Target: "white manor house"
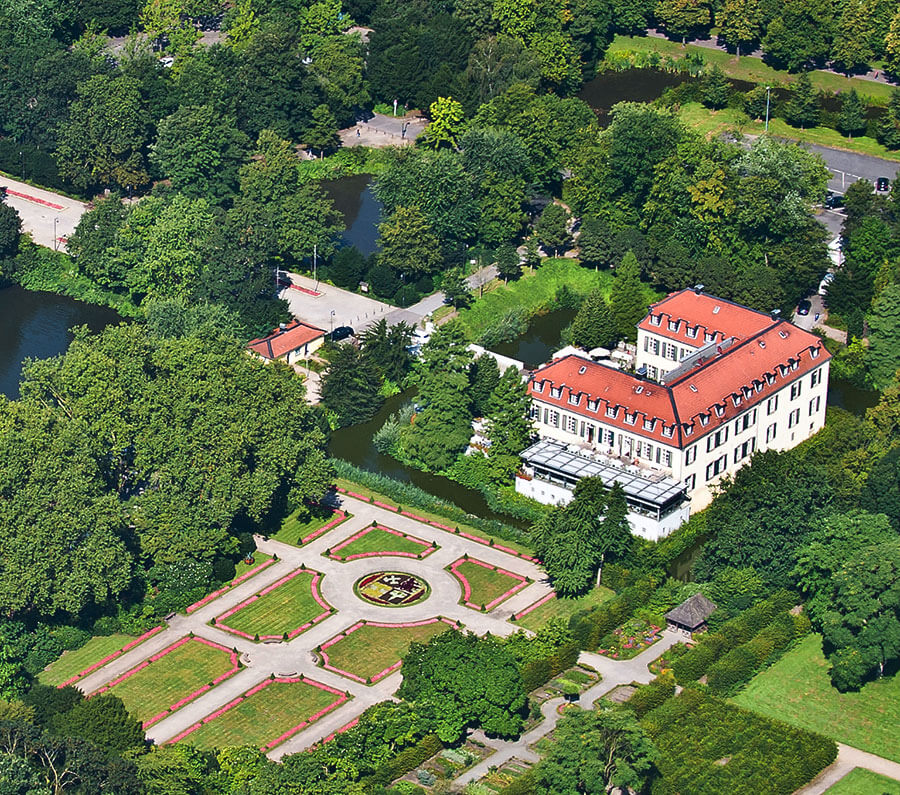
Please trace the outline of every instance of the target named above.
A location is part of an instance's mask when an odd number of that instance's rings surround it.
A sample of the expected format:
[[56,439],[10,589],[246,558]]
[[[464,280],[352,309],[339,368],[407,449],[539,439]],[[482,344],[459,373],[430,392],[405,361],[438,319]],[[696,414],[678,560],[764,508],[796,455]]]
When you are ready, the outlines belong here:
[[629,516],[634,532],[648,539],[663,538],[711,500],[713,485],[745,464],[755,451],[790,449],[824,426],[830,356],[820,338],[772,314],[765,314],[703,292],[700,286],[674,293],[650,307],[638,328],[634,375],[578,355],[568,355],[536,369],[529,379],[532,418],[540,440],[523,452],[524,468],[516,480],[517,491],[545,503],[560,504],[571,499],[573,487],[582,476],[600,475],[608,486],[617,481],[623,486],[631,511]]

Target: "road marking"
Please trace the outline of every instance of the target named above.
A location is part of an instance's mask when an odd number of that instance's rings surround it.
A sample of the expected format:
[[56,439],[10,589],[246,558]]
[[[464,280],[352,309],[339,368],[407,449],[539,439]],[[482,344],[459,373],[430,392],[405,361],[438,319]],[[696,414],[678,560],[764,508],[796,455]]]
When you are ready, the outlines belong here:
[[58,210],[63,210],[66,208],[62,205],[60,205],[7,188],[7,194],[28,201]]

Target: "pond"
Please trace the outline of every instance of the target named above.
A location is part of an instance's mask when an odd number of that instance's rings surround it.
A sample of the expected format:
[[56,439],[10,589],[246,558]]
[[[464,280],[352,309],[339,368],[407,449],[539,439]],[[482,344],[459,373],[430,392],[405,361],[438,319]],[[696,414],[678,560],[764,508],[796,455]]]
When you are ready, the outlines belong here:
[[512,341],[495,345],[491,348],[493,352],[522,361],[528,369],[533,369],[550,360],[552,354],[560,348],[560,338],[562,330],[571,323],[577,313],[576,309],[562,309],[533,317],[526,332]]
[[651,102],[659,98],[666,89],[677,86],[694,79],[688,73],[673,73],[652,69],[636,69],[614,72],[602,72],[592,80],[586,83],[577,96],[592,107],[597,115],[601,126],[606,126],[609,122],[608,114],[614,104],[625,101],[642,102]]
[[371,189],[372,174],[361,174],[321,182],[322,186],[328,196],[333,200],[335,208],[342,213],[347,228],[341,237],[343,246],[354,246],[362,253],[367,256],[377,251],[378,225],[381,220],[381,205]]
[[49,292],[29,291],[17,286],[0,289],[0,391],[11,399],[19,398],[19,386],[23,363],[26,358],[45,358],[55,356],[66,351],[73,338],[70,328],[79,325],[86,325],[93,331],[99,331],[108,325],[118,322],[121,318],[114,310],[85,303]]

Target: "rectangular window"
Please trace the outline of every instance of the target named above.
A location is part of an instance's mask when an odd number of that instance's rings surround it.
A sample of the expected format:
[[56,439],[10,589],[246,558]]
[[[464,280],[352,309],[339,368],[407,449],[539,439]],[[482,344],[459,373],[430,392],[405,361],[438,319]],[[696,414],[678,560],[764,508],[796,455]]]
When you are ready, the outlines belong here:
[[615,438],[614,432],[610,430],[603,430],[603,441],[612,448]]
[[650,352],[654,355],[659,355],[660,349],[660,341],[657,339],[650,339]]
[[820,407],[820,399],[822,399],[818,396],[810,401],[809,408],[809,412],[810,416],[818,412]]
[[644,420],[643,425],[644,430],[650,431],[652,432],[655,424],[655,420],[652,419],[648,420]]
[[766,441],[767,443],[771,441],[776,437],[777,431],[777,424],[773,423],[767,427],[766,434]]
[[697,334],[697,327],[688,327],[686,330],[686,335],[692,339],[696,338]]
[[534,381],[532,384],[532,388],[534,392],[541,393],[543,390],[543,381]]
[[585,423],[583,420],[580,424],[580,429],[579,436],[583,438],[584,438],[585,434]]
[[708,452],[718,447],[727,441],[728,437],[728,427],[724,426],[717,431],[707,439],[707,450]]
[[776,395],[768,400],[767,405],[767,414],[771,415],[777,410],[778,404],[778,396]]
[[752,438],[735,448],[734,455],[734,463],[737,463],[752,454],[755,449],[755,439]]
[[815,387],[821,382],[822,378],[822,373],[821,368],[812,372],[811,377],[811,387]]
[[662,460],[657,462],[662,464],[665,468],[670,468],[672,463],[672,452],[669,450],[662,450]]
[[799,421],[800,415],[800,409],[796,409],[790,412],[788,420],[788,428],[794,427]]
[[708,481],[715,477],[719,474],[724,471],[727,465],[727,456],[722,456],[706,467],[706,480]]
[[626,410],[624,417],[626,424],[634,425],[636,421],[636,413],[629,415]]
[[555,398],[559,398],[561,395],[561,388],[555,387],[551,387],[550,392],[551,397]]
[[550,416],[550,424],[554,427],[559,428],[560,426],[559,424],[560,416],[559,412],[555,411],[551,411]]
[[617,413],[617,409],[613,407],[608,406],[606,410],[606,416],[611,418],[615,418]]
[[548,409],[545,408],[543,412],[543,421],[544,425],[549,424],[549,414]]
[[692,491],[696,486],[696,474],[690,474],[684,481],[685,486],[688,491]]
[[697,445],[693,445],[686,450],[685,459],[685,464],[689,465],[696,460],[697,450]]
[[793,400],[797,398],[801,393],[802,381],[797,381],[791,385],[790,392],[790,399]]
[[577,430],[578,424],[577,418],[571,415],[568,419],[568,428],[570,432],[574,434]]
[[580,394],[570,393],[568,400],[569,404],[578,405],[580,401]]
[[532,405],[530,409],[530,415],[529,413],[530,418],[536,421],[540,421],[540,409],[536,406]]
[[756,408],[751,411],[747,412],[738,419],[735,424],[735,433],[741,433],[756,423]]

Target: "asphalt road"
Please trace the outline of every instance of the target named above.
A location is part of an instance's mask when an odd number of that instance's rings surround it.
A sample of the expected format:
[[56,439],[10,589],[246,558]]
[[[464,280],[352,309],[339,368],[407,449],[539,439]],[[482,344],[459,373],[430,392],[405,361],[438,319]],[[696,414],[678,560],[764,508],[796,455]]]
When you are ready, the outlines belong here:
[[800,143],[803,147],[822,156],[833,176],[828,185],[829,189],[836,192],[843,193],[850,184],[859,179],[866,179],[874,184],[875,180],[880,177],[887,177],[893,184],[900,170],[900,163],[872,156],[853,153],[812,144]]

